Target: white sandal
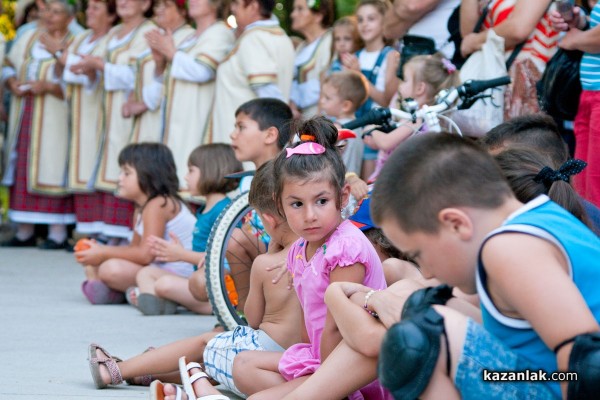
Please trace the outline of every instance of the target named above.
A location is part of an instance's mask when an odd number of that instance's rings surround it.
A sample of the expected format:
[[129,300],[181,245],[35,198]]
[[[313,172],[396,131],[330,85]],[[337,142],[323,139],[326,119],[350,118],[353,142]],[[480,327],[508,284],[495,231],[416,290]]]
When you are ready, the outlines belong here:
[[[188,397],[188,400],[230,400],[229,398],[221,394],[209,395],[197,397],[193,388],[193,383],[200,379],[209,379],[209,376],[204,371],[201,365],[195,362],[186,363],[186,357],[184,356],[179,359],[179,369],[184,390]],[[202,370],[190,376],[189,371],[195,368]]]
[[[164,400],[165,396],[164,391],[164,384],[158,380],[154,380],[150,385],[149,393],[150,397],[150,400]],[[182,394],[183,392],[179,386],[173,385],[176,389],[176,400],[182,400]]]

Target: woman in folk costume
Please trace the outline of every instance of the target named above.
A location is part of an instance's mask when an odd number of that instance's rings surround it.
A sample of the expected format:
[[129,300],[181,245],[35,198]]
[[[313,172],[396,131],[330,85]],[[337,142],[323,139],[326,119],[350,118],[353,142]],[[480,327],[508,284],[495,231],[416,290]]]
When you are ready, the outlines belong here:
[[[202,144],[214,97],[214,83],[217,67],[233,47],[234,35],[230,28],[221,20],[228,15],[227,3],[221,0],[190,0],[188,12],[198,29],[178,44],[167,36],[154,32],[148,36],[149,45],[153,49],[157,67],[157,74],[160,74],[165,86],[164,125],[163,142],[173,151],[176,160],[186,160],[192,149]],[[178,176],[182,179],[187,172],[185,163],[179,163],[178,168]]]
[[204,141],[230,143],[229,133],[233,130],[235,121],[235,111],[241,104],[256,98],[277,98],[288,103],[293,76],[294,49],[291,41],[276,19],[272,19],[272,12],[275,2],[270,0],[237,0],[232,3],[232,12],[236,18],[238,38],[232,51],[219,66],[217,72],[214,104],[209,132]]
[[[137,70],[135,89],[123,109],[124,115],[134,116],[134,123],[130,143],[149,142],[160,142],[162,138],[162,114],[160,108],[163,96],[163,89],[162,82],[155,72],[155,62],[149,46],[136,61],[136,72]],[[194,30],[187,22],[188,15],[186,7],[185,0],[157,0],[154,7],[154,22],[160,27],[146,33],[146,37],[154,33],[161,35],[169,36],[177,45],[191,34]]]
[[68,187],[73,194],[77,222],[76,229],[80,234],[93,235],[101,233],[103,194],[94,191],[93,175],[95,164],[95,157],[99,148],[101,136],[97,128],[101,123],[101,109],[103,94],[100,78],[93,70],[88,77],[77,65],[83,55],[93,55],[100,56],[105,53],[108,32],[117,21],[115,0],[91,0],[86,7],[86,22],[89,29],[76,36],[69,48],[58,61],[59,67],[62,66],[62,78],[66,88],[65,96],[70,109],[70,135]]
[[117,0],[117,14],[121,20],[120,24],[110,30],[107,39],[106,51],[103,56],[85,55],[77,65],[84,73],[99,72],[103,74],[104,95],[101,106],[102,114],[102,122],[98,127],[102,133],[102,142],[98,157],[95,172],[95,188],[103,193],[102,219],[103,223],[102,232],[106,237],[127,239],[131,234],[133,203],[118,198],[113,194],[116,188],[119,174],[118,153],[129,143],[134,120],[123,116],[123,106],[127,101],[129,94],[134,90],[136,77],[135,60],[148,48],[143,34],[157,26],[148,19],[153,15],[153,0]]
[[295,0],[293,10],[291,14],[292,22],[292,30],[303,35],[305,39],[297,48],[294,64],[294,80],[292,85],[290,105],[296,117],[301,115],[307,118],[317,114],[317,106],[320,94],[320,81],[322,74],[327,70],[331,60],[332,44],[332,33],[330,29],[334,19],[334,6],[332,0]]
[[187,165],[183,161],[188,159],[191,151],[203,143],[204,136],[212,108],[214,97],[214,83],[217,67],[232,49],[235,39],[233,31],[223,22],[229,12],[226,0],[189,0],[189,17],[195,21],[196,30],[182,41],[173,40],[170,36],[153,30],[146,37],[155,57],[157,78],[165,84],[165,92],[163,141],[173,152],[177,165],[180,182],[185,182],[184,178],[187,172]]
[[34,224],[49,224],[49,236],[39,247],[45,249],[65,249],[67,236],[66,225],[75,222],[73,199],[68,193],[66,185],[68,150],[68,110],[59,81],[55,77],[54,69],[58,55],[50,53],[41,42],[41,38],[46,35],[66,45],[73,39],[67,28],[73,16],[73,8],[62,0],[51,0],[44,15],[42,28],[26,32],[12,47],[6,58],[4,73],[6,83],[12,94],[8,144],[7,148],[9,164],[2,183],[10,186],[9,218],[18,225],[15,238],[2,244],[8,246],[35,246]]

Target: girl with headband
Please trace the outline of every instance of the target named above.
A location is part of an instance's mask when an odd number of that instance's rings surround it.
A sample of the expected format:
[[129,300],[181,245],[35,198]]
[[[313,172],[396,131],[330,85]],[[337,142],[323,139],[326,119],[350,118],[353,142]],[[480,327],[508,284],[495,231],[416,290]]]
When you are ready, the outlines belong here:
[[[336,148],[337,128],[322,116],[299,123],[298,130],[301,142],[281,153],[275,160],[275,197],[279,211],[286,219],[290,227],[300,238],[290,249],[287,259],[287,267],[303,309],[308,342],[293,345],[283,353],[250,351],[239,354],[236,358],[233,371],[234,380],[241,391],[248,395],[264,390],[270,398],[281,398],[313,374],[341,340],[341,335],[324,302],[325,291],[331,282],[340,281],[358,282],[374,289],[384,289],[386,285],[381,263],[375,250],[369,241],[356,226],[349,221],[342,219],[341,210],[347,204],[350,190],[344,179],[345,170],[340,154]],[[381,389],[375,382],[360,390],[369,392],[368,398],[382,398]]]

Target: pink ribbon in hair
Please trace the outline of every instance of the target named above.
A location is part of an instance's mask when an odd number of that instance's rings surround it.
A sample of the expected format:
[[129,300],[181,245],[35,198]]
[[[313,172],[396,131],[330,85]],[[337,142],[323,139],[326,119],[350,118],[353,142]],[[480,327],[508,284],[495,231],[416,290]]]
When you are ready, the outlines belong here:
[[286,158],[288,158],[295,154],[302,155],[315,155],[322,154],[326,151],[325,147],[317,143],[311,142],[305,142],[293,148],[286,148]]

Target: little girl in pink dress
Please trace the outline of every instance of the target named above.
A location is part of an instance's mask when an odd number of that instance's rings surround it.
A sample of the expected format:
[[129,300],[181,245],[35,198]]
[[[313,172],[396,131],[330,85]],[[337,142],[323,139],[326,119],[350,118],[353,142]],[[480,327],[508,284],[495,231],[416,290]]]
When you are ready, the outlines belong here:
[[[290,248],[287,259],[287,268],[293,279],[293,283],[303,309],[308,343],[299,343],[291,346],[284,353],[248,352],[237,355],[244,359],[244,365],[257,368],[244,368],[244,373],[237,375],[234,361],[234,380],[241,391],[249,395],[260,391],[267,398],[282,398],[315,372],[341,340],[341,335],[324,301],[325,292],[330,282],[339,281],[357,282],[374,289],[385,289],[386,283],[381,262],[374,248],[364,234],[350,222],[342,219],[341,210],[347,203],[350,190],[344,179],[345,169],[340,155],[335,146],[337,131],[334,125],[323,118],[316,118],[300,123],[299,128],[301,142],[278,156],[274,163],[276,186],[275,198],[292,231],[301,238]],[[376,380],[360,391],[352,394],[350,399],[385,399],[385,393]],[[327,398],[327,388],[323,388],[323,398]]]

